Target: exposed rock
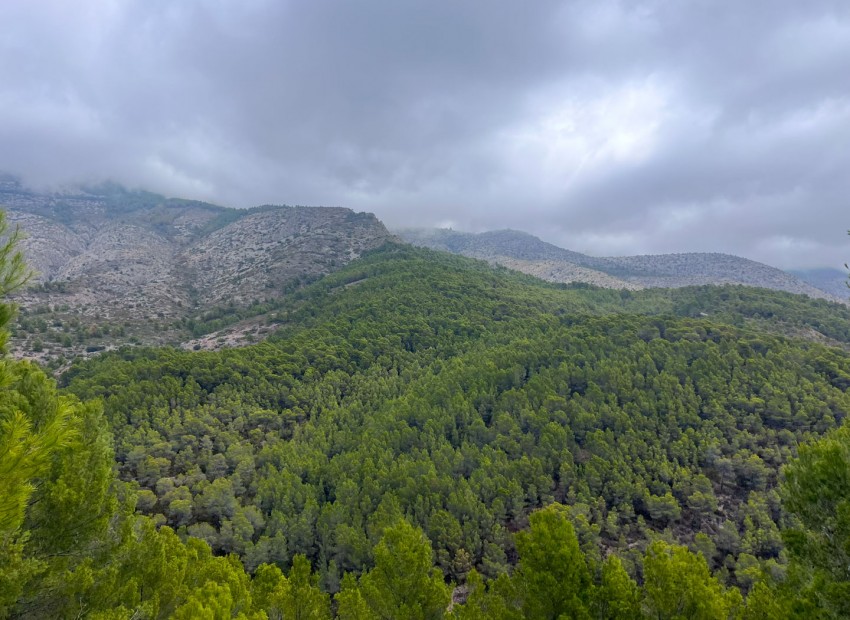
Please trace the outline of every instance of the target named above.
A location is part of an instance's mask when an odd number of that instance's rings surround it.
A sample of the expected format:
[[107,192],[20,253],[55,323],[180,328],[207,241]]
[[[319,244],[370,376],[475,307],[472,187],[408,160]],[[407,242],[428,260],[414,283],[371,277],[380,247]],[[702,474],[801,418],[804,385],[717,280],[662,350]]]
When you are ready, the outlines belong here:
[[208,235],[185,250],[182,259],[193,280],[200,302],[213,304],[231,300],[242,303],[269,289],[275,289],[294,278],[330,272],[390,238],[382,224],[372,215],[355,213],[348,209],[338,208],[295,207],[291,208],[271,208],[246,215],[235,222]]
[[649,255],[622,257],[614,257],[607,259],[622,269],[622,277],[627,281],[639,283],[647,287],[668,287],[673,288],[696,285],[717,284],[738,284],[784,291],[807,295],[814,298],[836,299],[827,292],[816,288],[781,270],[755,261],[732,255],[717,253],[679,253],[677,254]]
[[[80,349],[111,345],[116,338],[93,342],[89,335],[104,332],[130,334],[139,342],[155,344],[186,341],[186,328],[177,322],[217,307],[238,308],[279,298],[299,283],[313,279],[342,266],[393,237],[374,215],[338,208],[267,206],[246,210],[229,209],[206,203],[166,198],[146,192],[132,192],[112,185],[44,194],[27,190],[15,180],[4,176],[0,180],[0,208],[5,208],[10,222],[20,227],[27,236],[22,245],[28,263],[38,272],[31,287],[17,294],[15,300],[22,307],[21,326],[12,340],[18,354],[43,360],[63,353],[80,353]],[[50,339],[58,346],[70,334],[74,335],[74,345],[61,347],[34,341]]]

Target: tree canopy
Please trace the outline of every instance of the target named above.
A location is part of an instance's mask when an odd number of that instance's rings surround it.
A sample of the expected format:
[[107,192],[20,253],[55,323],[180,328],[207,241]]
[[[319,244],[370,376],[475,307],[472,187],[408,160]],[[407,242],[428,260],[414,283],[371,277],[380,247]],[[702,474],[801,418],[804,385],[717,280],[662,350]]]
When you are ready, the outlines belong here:
[[[76,364],[57,383],[35,365],[4,358],[0,366],[0,617],[185,618],[625,618],[842,617],[847,614],[849,435],[842,423],[850,409],[850,319],[840,306],[738,286],[638,293],[550,285],[466,259],[392,244],[297,292],[280,308],[282,329],[266,343],[217,353],[128,348]],[[22,276],[13,242],[0,267]],[[827,345],[798,338],[804,330],[816,330]],[[4,303],[0,331],[5,331],[12,309]]]

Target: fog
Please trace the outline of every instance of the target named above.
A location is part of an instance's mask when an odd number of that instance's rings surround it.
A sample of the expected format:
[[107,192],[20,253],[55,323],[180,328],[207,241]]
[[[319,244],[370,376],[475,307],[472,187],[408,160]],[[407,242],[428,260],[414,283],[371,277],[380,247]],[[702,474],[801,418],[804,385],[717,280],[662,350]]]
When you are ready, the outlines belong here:
[[266,203],[344,206],[374,212],[390,226],[447,226],[472,231],[510,227],[525,230],[564,247],[596,255],[698,251],[729,252],[783,267],[840,266],[850,258],[850,79],[850,4],[843,1],[654,2],[332,1],[80,0],[76,2],[7,0],[0,5],[0,168],[41,189],[106,179],[163,193],[241,207]]

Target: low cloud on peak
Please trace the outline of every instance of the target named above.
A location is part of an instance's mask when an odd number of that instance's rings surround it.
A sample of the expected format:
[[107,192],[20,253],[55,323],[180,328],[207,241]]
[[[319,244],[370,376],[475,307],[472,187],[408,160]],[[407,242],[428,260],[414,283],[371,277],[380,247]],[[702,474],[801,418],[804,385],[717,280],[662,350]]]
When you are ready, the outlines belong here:
[[784,267],[841,266],[850,256],[846,199],[850,190],[850,5],[844,2],[561,2],[277,2],[258,0],[237,3],[84,0],[80,2],[11,0],[0,5],[0,165],[35,185],[112,179],[130,186],[238,206],[272,203],[339,205],[375,212],[391,226],[435,225],[447,221],[466,231],[515,227],[571,249],[599,255],[688,251],[730,252]]

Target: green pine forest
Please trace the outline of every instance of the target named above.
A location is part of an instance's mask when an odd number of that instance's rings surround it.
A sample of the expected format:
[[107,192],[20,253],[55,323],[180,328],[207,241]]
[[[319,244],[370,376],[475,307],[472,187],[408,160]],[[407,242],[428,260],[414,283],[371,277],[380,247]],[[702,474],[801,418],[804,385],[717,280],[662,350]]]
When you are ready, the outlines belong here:
[[[632,292],[550,284],[478,261],[390,243],[324,278],[288,294],[277,310],[281,326],[269,340],[249,347],[212,352],[127,347],[73,364],[57,381],[33,364],[3,357],[0,369],[0,618],[519,619],[850,618],[850,425],[850,310],[844,306],[766,290],[732,286]],[[0,291],[5,297],[27,274],[10,234],[0,249]],[[3,343],[14,308],[0,304]]]

